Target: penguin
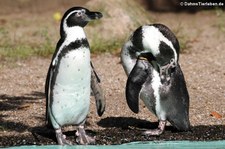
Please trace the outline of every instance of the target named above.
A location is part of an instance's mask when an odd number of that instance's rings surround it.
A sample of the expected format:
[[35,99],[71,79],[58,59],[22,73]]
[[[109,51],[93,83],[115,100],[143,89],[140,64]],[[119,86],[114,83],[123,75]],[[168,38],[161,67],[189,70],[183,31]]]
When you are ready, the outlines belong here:
[[87,25],[89,21],[99,19],[103,16],[101,12],[92,12],[85,8],[81,7],[72,7],[66,11],[62,18],[60,26],[60,39],[58,42],[50,64],[46,79],[45,87],[46,101],[46,120],[49,126],[50,124],[55,129],[56,137],[58,144],[63,145],[72,145],[72,142],[68,141],[62,131],[62,127],[66,125],[74,125],[78,126],[75,134],[77,137],[77,143],[82,144],[91,144],[95,142],[94,138],[87,135],[84,128],[85,121],[89,111],[90,101],[90,95],[91,89],[95,96],[98,115],[101,116],[105,109],[105,98],[102,90],[100,85],[100,81],[97,75],[91,62],[90,55],[90,47],[83,28]]
[[190,129],[189,112],[189,95],[183,73],[179,64],[179,54],[180,48],[179,43],[176,37],[168,27],[162,24],[150,24],[141,26],[135,30],[128,40],[123,46],[121,52],[121,61],[126,74],[128,77],[125,90],[127,103],[130,109],[135,113],[139,113],[139,98],[143,101],[146,106],[152,113],[156,115],[159,120],[158,128],[152,130],[148,130],[143,133],[146,135],[161,135],[164,131],[167,122],[170,122],[178,131],[187,131]]

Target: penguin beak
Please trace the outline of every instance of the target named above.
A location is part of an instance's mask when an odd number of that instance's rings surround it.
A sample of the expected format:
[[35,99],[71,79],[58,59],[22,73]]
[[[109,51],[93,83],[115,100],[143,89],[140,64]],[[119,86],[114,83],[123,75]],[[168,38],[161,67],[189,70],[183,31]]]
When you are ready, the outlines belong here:
[[103,17],[102,13],[98,12],[88,12],[86,13],[87,17],[88,20],[86,21],[89,21],[99,19]]
[[146,53],[142,53],[139,55],[139,59],[141,59],[149,61],[151,64],[152,61],[156,61],[155,57],[151,54],[153,53],[148,52]]

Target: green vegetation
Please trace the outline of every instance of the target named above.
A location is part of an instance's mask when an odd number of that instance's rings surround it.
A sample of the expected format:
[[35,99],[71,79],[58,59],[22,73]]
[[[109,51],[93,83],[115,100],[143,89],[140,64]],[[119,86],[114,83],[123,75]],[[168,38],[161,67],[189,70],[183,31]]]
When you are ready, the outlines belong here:
[[48,32],[47,29],[44,29],[41,34],[42,38],[44,39],[44,43],[40,46],[38,48],[34,49],[34,54],[40,56],[48,56],[54,52],[55,50],[55,43],[52,42],[54,41],[52,41]]
[[221,9],[216,9],[215,11],[216,13],[216,17],[217,15],[218,20],[215,25],[218,29],[220,31],[218,32],[223,32],[224,34],[225,30],[225,14],[223,10]]
[[[149,14],[138,2],[134,1],[126,0],[122,1],[118,0],[108,0],[106,1],[90,1],[86,5],[89,9],[98,11],[102,12],[104,17],[97,21],[93,21],[89,23],[88,27],[85,28],[85,31],[88,37],[91,48],[91,53],[101,53],[105,52],[114,53],[118,51],[122,46],[124,42],[133,30],[140,26],[144,24],[148,24],[152,21]],[[7,17],[2,19],[3,24],[5,22],[4,26],[0,27],[0,59],[22,59],[27,58],[31,56],[47,56],[52,55],[55,49],[55,46],[59,37],[58,36],[59,22],[56,23],[54,19],[52,19],[52,13],[47,13],[44,15],[37,15],[31,16],[27,15],[27,17],[17,16],[13,18]],[[111,5],[113,3],[116,5]]]
[[[149,24],[155,22],[149,12],[144,9],[141,5],[137,8],[138,3],[135,1],[126,0],[122,1],[118,0],[116,1],[115,5],[111,5],[112,0],[97,2],[90,1],[88,7],[93,10],[97,10],[103,13],[104,17],[98,21],[94,21],[90,22],[88,26],[85,30],[87,34],[90,44],[92,53],[102,53],[107,52],[112,53],[119,52],[125,40],[127,39],[131,32],[141,25],[145,24]],[[6,20],[5,26],[0,27],[0,59],[22,59],[27,58],[31,56],[40,56],[44,57],[52,55],[55,49],[59,34],[58,29],[59,23],[57,23],[52,20],[46,21],[53,14],[46,16],[38,16],[31,18],[25,18],[21,17],[14,19],[10,20]],[[190,42],[189,38],[183,31],[182,25],[179,25],[174,31],[180,43],[181,52],[184,52],[191,47],[189,43]],[[224,22],[221,16],[225,14],[218,11],[218,17],[220,17],[221,22],[217,23],[219,28],[224,31]],[[133,10],[134,6],[137,9]]]
[[17,40],[16,42],[14,38],[14,42],[9,36],[9,31],[2,27],[1,29],[0,27],[0,46],[1,44],[0,49],[0,55],[1,59],[5,59],[9,57],[12,58],[21,58],[26,57],[30,55],[29,52],[30,54],[29,50],[30,50],[29,46],[21,45],[17,43]]
[[52,54],[55,49],[55,47],[50,38],[50,36],[45,28],[44,30],[43,30],[39,33],[37,33],[43,40],[36,43],[32,43],[31,41],[27,42],[24,41],[18,37],[17,38],[14,34],[13,40],[10,36],[9,31],[7,31],[4,27],[0,28],[0,56],[1,60],[6,59],[22,59],[26,58],[30,56],[47,56],[51,54]]
[[123,44],[125,40],[124,38],[113,39],[109,41],[110,40],[103,40],[100,38],[97,38],[93,39],[90,43],[91,48],[91,52],[96,54],[101,53],[109,52],[110,53],[114,53],[119,49],[120,49]]

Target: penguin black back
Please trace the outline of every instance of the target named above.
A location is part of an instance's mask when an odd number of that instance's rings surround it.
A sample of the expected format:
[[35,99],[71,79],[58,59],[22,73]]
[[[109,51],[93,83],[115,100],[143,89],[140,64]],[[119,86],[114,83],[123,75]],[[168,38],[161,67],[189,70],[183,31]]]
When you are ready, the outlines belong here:
[[138,113],[139,109],[138,105],[139,97],[143,100],[146,106],[152,112],[157,116],[159,120],[159,124],[158,129],[146,131],[145,134],[150,135],[160,135],[164,131],[166,124],[167,119],[175,127],[179,130],[185,131],[189,130],[190,126],[189,117],[189,97],[184,77],[178,62],[179,58],[179,54],[180,48],[179,43],[176,37],[169,28],[162,24],[152,24],[141,26],[134,31],[131,36],[128,40],[124,45],[121,52],[121,58],[123,67],[125,71],[128,76],[126,87],[126,98],[128,105],[133,112]]
[[171,71],[171,76],[170,83],[168,84],[162,84],[161,89],[161,103],[167,114],[167,120],[175,127],[179,130],[182,131],[187,131],[190,129],[189,114],[189,109],[188,111],[189,105],[189,95],[187,89],[185,80],[179,64]]

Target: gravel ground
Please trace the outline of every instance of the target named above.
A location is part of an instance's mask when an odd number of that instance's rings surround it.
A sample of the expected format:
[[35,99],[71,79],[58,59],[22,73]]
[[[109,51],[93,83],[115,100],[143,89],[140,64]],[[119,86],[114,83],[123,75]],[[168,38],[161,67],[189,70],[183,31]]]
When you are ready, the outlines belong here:
[[[155,116],[149,112],[142,102],[140,102],[140,114],[135,114],[130,111],[126,103],[124,93],[124,89],[126,81],[126,76],[121,66],[119,56],[109,54],[93,55],[92,60],[101,80],[107,100],[107,105],[105,113],[102,117],[98,117],[96,113],[95,104],[94,100],[91,100],[91,106],[86,125],[89,134],[96,137],[96,144],[119,144],[134,141],[157,140],[220,140],[225,139],[225,68],[225,44],[224,32],[220,31],[214,24],[217,20],[215,14],[207,12],[193,15],[184,13],[178,14],[169,13],[167,14],[155,14],[156,17],[160,19],[162,23],[172,27],[176,25],[174,18],[178,20],[183,20],[182,25],[183,31],[191,40],[188,44],[192,47],[180,56],[180,64],[185,76],[190,96],[190,118],[192,129],[190,132],[178,132],[170,126],[167,127],[165,133],[157,137],[153,136],[149,137],[143,136],[141,132],[146,129],[157,127],[157,120]],[[0,79],[1,83],[0,88],[0,147],[8,146],[38,144],[36,145],[49,144],[56,144],[56,140],[53,131],[45,128],[45,109],[44,86],[47,70],[51,58],[34,57],[24,60],[11,62],[1,61],[0,72]],[[70,126],[65,128],[65,132],[71,140],[75,142],[74,133],[74,128]],[[220,117],[210,114],[213,112],[218,113]]]

